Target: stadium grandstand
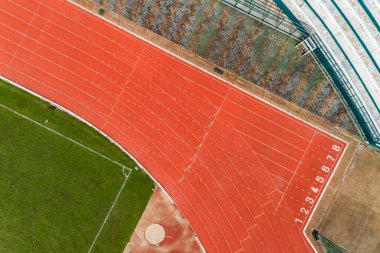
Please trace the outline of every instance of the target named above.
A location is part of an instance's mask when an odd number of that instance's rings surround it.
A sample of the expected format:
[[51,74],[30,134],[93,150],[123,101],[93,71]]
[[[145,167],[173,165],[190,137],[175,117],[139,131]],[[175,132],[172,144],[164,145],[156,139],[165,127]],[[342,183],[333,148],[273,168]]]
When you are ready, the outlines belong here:
[[379,21],[380,19],[380,5],[378,1],[374,0],[335,0],[331,1],[303,0],[274,0],[291,19],[305,21],[321,39],[322,43],[327,47],[329,52],[335,60],[334,64],[337,64],[351,87],[346,89],[352,88],[352,92],[356,94],[357,98],[358,108],[362,107],[361,114],[365,116],[361,119],[356,121],[360,124],[366,120],[373,136],[365,138],[374,143],[379,143],[380,110],[380,45]]
[[[336,126],[355,134],[359,133],[348,110],[315,61],[310,54],[303,54],[303,48],[297,45],[303,37],[303,31],[293,24],[274,3],[254,1],[256,8],[249,9],[249,15],[242,14],[240,10],[245,11],[241,1],[237,6],[232,2],[210,0],[206,1],[188,0],[170,1],[105,1],[95,0],[102,5],[116,13],[121,17],[139,25],[188,50],[218,66],[241,77],[250,82],[247,87],[252,90],[254,86],[258,86],[330,122]],[[267,11],[276,8],[276,12],[263,11],[264,7]],[[269,3],[266,7],[261,3]]]
[[[256,41],[272,39],[265,33],[259,31],[259,37],[252,40],[251,37],[257,29],[257,24],[244,18],[213,1],[165,1],[159,4],[154,1],[129,1],[127,5],[121,1],[113,1],[93,0],[177,44],[182,46],[236,74],[305,109],[351,132],[358,132],[366,142],[376,146],[380,141],[379,86],[378,59],[379,52],[376,31],[379,27],[376,20],[378,4],[374,1],[359,1],[354,11],[350,4],[355,2],[337,1],[255,0],[220,0],[220,2],[248,15],[251,19],[269,26],[293,39],[304,51],[301,57],[291,53],[280,55],[288,62],[287,69],[284,70],[283,63],[271,56],[278,54],[273,48],[284,48],[286,40],[276,35],[278,42],[272,41],[272,48],[257,48]],[[310,78],[305,82],[298,77],[306,74],[304,67],[317,62],[327,78],[341,100],[327,97],[334,97],[335,91],[327,95],[320,92],[325,82],[314,83]],[[339,19],[339,23],[325,24],[325,17],[319,18],[314,8],[304,9],[317,3],[317,7],[323,3],[331,4],[337,11],[329,16]],[[168,14],[168,10],[174,8],[179,10],[172,19]],[[315,94],[302,94],[305,84],[309,84],[308,91]],[[349,15],[357,19],[351,23],[344,23]],[[285,87],[278,84],[288,79],[289,86]],[[363,16],[361,12],[367,13],[365,22],[358,17]],[[255,57],[258,49],[262,52],[262,56]],[[272,63],[272,67],[268,65],[263,57]],[[249,57],[245,55],[246,51],[253,53]],[[344,15],[342,9],[350,12]],[[313,79],[323,80],[322,76]],[[345,108],[339,107],[342,101]],[[182,24],[190,22],[189,27]],[[326,7],[332,12],[331,5]],[[359,26],[364,29],[352,29]],[[232,31],[241,31],[234,35]],[[331,30],[330,25],[338,31]],[[231,35],[234,42],[229,41]],[[330,99],[329,105],[324,103]],[[344,7],[338,7],[341,2]],[[355,11],[361,11],[359,16]],[[134,9],[140,10],[137,14]],[[342,19],[337,17],[342,14]],[[328,11],[322,15],[328,15]],[[310,61],[308,57],[315,59]],[[303,101],[306,97],[308,102]],[[224,47],[223,51],[218,49]],[[218,46],[213,47],[212,43]]]

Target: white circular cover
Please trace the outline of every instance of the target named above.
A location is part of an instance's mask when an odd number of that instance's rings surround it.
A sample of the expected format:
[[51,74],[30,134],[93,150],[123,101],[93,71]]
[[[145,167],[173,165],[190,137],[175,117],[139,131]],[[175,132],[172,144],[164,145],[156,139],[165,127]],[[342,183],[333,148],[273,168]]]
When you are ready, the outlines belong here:
[[145,230],[145,238],[148,243],[153,245],[157,245],[163,241],[165,237],[165,231],[163,227],[161,225],[157,224],[150,224]]

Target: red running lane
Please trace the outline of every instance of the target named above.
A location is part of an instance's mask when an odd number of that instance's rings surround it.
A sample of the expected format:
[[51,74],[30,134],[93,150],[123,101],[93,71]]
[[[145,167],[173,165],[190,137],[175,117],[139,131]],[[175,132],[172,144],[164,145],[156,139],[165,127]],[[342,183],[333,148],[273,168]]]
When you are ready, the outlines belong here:
[[313,251],[303,232],[317,202],[346,146],[343,142],[242,91],[81,9],[66,1],[4,0],[0,2],[0,71],[1,75],[57,103],[78,115],[98,128],[130,152],[168,192],[195,230],[207,252],[309,252]]

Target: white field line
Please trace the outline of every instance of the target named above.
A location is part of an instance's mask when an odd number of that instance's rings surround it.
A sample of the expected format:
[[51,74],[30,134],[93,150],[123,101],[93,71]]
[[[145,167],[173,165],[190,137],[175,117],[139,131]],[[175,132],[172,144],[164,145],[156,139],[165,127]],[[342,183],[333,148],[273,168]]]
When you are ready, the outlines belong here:
[[[112,204],[108,212],[95,237],[87,253],[90,253],[92,250],[101,232],[109,217],[112,211],[118,200],[120,195],[124,188],[131,172],[131,169],[127,168],[128,167],[123,167],[123,173],[125,177],[124,181]],[[125,173],[125,169],[129,170],[127,171],[129,172]]]
[[[53,133],[89,151],[115,164],[121,167],[122,167],[122,171],[125,177],[125,179],[118,193],[101,226],[96,236],[93,241],[88,253],[91,252],[91,251],[97,240],[101,232],[111,213],[119,197],[125,186],[130,174],[132,170],[129,168],[115,161],[110,158],[105,156],[94,150],[68,137],[32,119],[0,103],[0,107],[17,115],[22,118],[27,120]],[[125,171],[127,170],[128,172]]]
[[[61,105],[25,87],[1,75],[0,74],[0,79],[26,92],[44,101],[56,106],[56,107],[84,123],[95,130],[102,135],[119,148],[133,160],[138,166],[138,167],[143,169],[145,173],[149,175],[149,176],[155,183],[157,185],[169,196],[165,189],[151,174],[135,157],[120,144],[99,129],[95,126],[80,116],[74,113],[68,109]],[[124,167],[127,169],[130,169],[126,167]]]
[[[316,227],[323,226],[323,219],[329,215],[331,207],[335,202],[335,197],[337,193],[340,189],[340,187],[345,178],[350,172],[351,164],[356,156],[357,152],[364,146],[361,144],[356,144],[354,153],[352,155],[348,164],[345,166],[343,175],[341,176],[341,180],[336,188],[332,194],[333,197],[331,201],[329,206],[321,217],[319,222]],[[339,161],[336,165],[332,175],[330,177],[331,179],[333,175],[338,168],[338,164],[339,164],[340,160]],[[345,152],[348,148],[342,153],[341,157],[343,156]],[[327,187],[327,186],[330,182],[330,180],[329,180],[326,185],[326,189]]]
[[123,168],[125,167],[125,166],[106,156],[82,144],[58,132],[34,120],[10,108],[0,103],[0,107],[13,113],[47,130],[71,142],[95,154],[119,166]]

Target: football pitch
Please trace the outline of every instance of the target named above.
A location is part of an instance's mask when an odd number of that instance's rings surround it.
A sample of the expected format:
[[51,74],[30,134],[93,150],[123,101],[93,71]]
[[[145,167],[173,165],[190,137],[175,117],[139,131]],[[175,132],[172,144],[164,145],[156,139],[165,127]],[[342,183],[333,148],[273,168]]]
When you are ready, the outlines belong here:
[[153,182],[141,169],[137,169],[135,162],[102,135],[84,123],[62,111],[51,107],[45,102],[3,81],[0,81],[0,247],[1,252],[122,252],[128,241],[152,193]]

